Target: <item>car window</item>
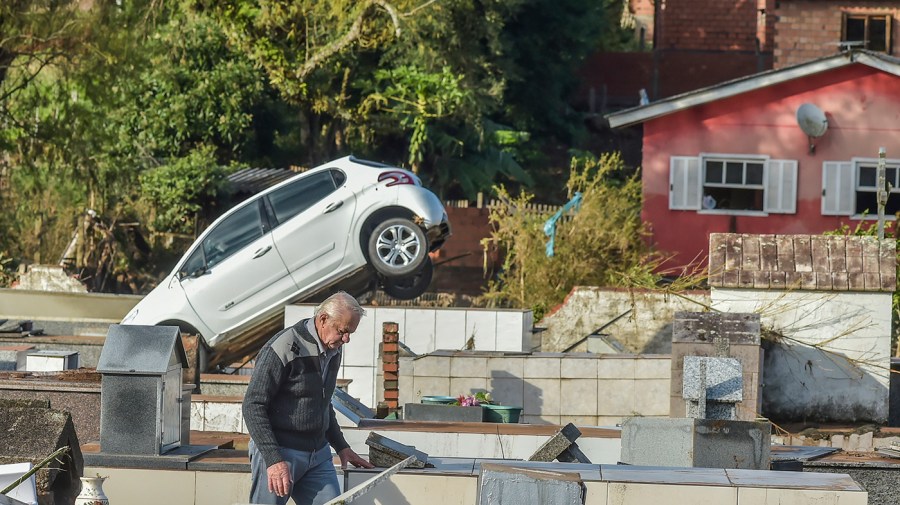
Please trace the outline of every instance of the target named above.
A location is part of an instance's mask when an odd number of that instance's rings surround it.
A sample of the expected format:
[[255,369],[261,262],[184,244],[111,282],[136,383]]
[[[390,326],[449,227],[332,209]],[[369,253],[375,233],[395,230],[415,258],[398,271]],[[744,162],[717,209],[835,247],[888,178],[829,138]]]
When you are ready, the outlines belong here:
[[268,196],[278,224],[283,223],[307,209],[336,190],[336,186],[331,171],[323,171],[300,179],[272,192]]
[[234,213],[216,226],[203,242],[203,249],[206,255],[207,267],[211,268],[263,235],[259,209],[259,201],[257,200]]
[[336,187],[342,186],[346,180],[346,175],[342,172],[338,170],[330,170],[335,183]]
[[191,255],[188,260],[184,263],[179,271],[179,273],[182,278],[196,274],[205,267],[205,261],[202,247],[198,247]]

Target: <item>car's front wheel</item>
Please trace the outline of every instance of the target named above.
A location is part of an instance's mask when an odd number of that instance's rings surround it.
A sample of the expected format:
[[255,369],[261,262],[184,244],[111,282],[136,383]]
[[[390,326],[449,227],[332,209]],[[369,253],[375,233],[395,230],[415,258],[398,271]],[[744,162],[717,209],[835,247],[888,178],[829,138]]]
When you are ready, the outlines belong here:
[[394,298],[405,300],[413,299],[421,295],[426,291],[430,284],[433,276],[433,265],[430,258],[426,258],[421,270],[408,276],[396,278],[388,278],[384,279],[383,286],[385,293]]
[[373,268],[384,276],[390,278],[407,276],[420,270],[427,257],[427,239],[422,229],[409,219],[401,218],[391,218],[376,226],[369,238],[368,245],[369,260]]

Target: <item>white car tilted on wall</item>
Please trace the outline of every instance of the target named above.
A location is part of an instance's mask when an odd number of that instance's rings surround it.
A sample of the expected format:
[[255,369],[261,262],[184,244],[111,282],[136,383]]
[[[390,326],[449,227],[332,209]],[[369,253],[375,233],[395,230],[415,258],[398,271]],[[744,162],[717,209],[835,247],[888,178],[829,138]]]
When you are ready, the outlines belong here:
[[211,224],[189,248],[170,274],[123,319],[122,324],[179,326],[183,331],[202,335],[207,344],[215,348],[264,321],[280,318],[287,303],[307,299],[341,283],[356,281],[354,285],[378,282],[389,296],[410,299],[424,292],[431,280],[432,265],[427,253],[440,247],[451,233],[443,203],[410,171],[349,157],[330,162],[288,179],[240,203]]

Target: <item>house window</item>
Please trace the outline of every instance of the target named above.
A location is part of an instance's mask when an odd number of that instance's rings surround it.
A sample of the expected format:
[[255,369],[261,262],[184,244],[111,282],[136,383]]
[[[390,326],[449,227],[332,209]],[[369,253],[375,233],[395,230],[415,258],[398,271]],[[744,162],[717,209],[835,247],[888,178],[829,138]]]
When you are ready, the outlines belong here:
[[891,23],[892,19],[890,15],[856,14],[843,13],[842,26],[842,42],[852,47],[857,47],[891,54]]
[[[850,161],[829,161],[823,163],[822,214],[827,215],[862,216],[873,218],[877,216],[877,159],[867,158],[857,158]],[[890,185],[890,191],[885,208],[885,214],[890,217],[900,212],[900,160],[886,160],[886,183]]]
[[[877,199],[877,162],[861,162],[857,162],[857,180],[855,209],[857,214],[877,215],[878,204]],[[900,185],[898,179],[900,172],[897,165],[887,165],[885,181],[889,184],[890,192],[885,207],[885,215],[895,215],[900,209]]]
[[730,159],[703,158],[704,175],[702,208],[707,210],[718,209],[723,210],[764,211],[764,160]]
[[780,213],[796,213],[796,201],[797,162],[793,160],[774,160],[762,155],[740,155],[702,154],[697,157],[673,156],[670,160],[670,210],[695,210],[707,213],[745,214]]

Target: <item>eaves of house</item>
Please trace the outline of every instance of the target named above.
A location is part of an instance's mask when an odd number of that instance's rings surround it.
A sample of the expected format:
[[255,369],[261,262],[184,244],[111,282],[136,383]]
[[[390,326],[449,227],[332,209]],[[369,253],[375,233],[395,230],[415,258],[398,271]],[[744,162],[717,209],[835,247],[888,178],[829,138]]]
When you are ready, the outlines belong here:
[[861,50],[842,53],[810,61],[791,67],[766,71],[677,95],[645,105],[635,107],[605,115],[611,128],[627,127],[693,107],[794,80],[803,78],[819,73],[855,64],[862,64],[900,77],[900,58],[889,56],[882,53]]

